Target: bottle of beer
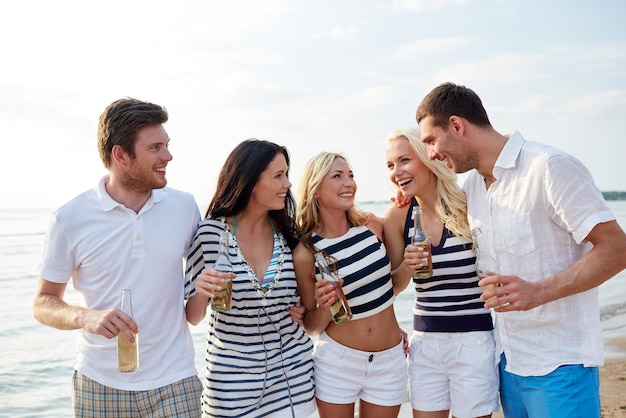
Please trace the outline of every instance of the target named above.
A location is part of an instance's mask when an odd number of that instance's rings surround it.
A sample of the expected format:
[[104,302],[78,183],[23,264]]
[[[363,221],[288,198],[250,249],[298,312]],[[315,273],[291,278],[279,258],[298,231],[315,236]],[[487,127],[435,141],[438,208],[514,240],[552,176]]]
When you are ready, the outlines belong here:
[[315,262],[319,271],[317,275],[318,281],[325,279],[334,286],[335,292],[335,300],[330,308],[332,319],[336,324],[340,324],[349,321],[353,316],[346,298],[340,285],[339,279],[334,271],[330,267],[326,259],[321,251],[314,253]]
[[423,248],[428,254],[427,259],[428,257],[427,263],[414,271],[413,278],[418,279],[431,277],[433,274],[432,263],[431,244],[425,229],[422,216],[422,211],[420,205],[415,205],[412,213],[414,224],[413,234],[411,240],[411,245],[417,246]]
[[496,263],[493,257],[487,249],[484,237],[480,228],[475,228],[471,230],[476,256],[476,268],[479,279],[486,277],[488,271],[489,272],[495,273],[497,269],[496,267]]
[[217,257],[213,268],[220,273],[225,273],[224,276],[226,282],[222,284],[222,289],[214,292],[214,296],[211,301],[211,309],[215,311],[222,312],[228,311],[231,307],[232,295],[232,289],[233,267],[230,260],[230,252],[228,244],[228,236],[226,231],[223,231],[220,238]]
[[[495,259],[487,248],[484,236],[480,228],[475,228],[471,230],[476,256],[476,269],[479,280],[484,278],[490,274],[496,274],[498,268]],[[496,288],[501,285],[489,284],[481,287],[483,292]],[[489,301],[496,298],[496,296],[492,296],[487,300]],[[496,307],[504,306],[503,304]]]
[[[118,370],[121,372],[132,372],[137,370],[139,365],[138,334],[135,334],[135,340],[131,343],[124,334],[119,333],[117,337],[117,350]],[[129,316],[134,319],[131,296],[131,290],[127,289],[123,289],[121,295],[121,305],[120,309]]]

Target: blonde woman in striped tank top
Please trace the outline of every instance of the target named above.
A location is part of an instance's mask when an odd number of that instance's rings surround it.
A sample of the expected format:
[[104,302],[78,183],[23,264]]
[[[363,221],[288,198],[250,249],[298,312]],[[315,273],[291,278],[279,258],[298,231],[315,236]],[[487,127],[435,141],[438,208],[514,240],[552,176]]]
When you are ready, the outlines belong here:
[[[355,206],[356,183],[346,158],[340,154],[323,152],[312,158],[305,166],[297,190],[298,213],[296,218],[302,233],[301,241],[294,251],[294,262],[301,303],[305,307],[304,328],[311,335],[317,336],[314,356],[315,392],[319,416],[323,418],[353,418],[358,400],[359,417],[396,418],[401,405],[407,398],[407,369],[404,339],[395,316],[393,304],[395,296],[394,285],[390,273],[391,268],[382,239],[383,227],[381,219],[360,210]],[[331,318],[330,307],[337,297],[333,289],[314,266],[314,254],[321,250],[328,259],[334,262],[346,298],[352,312],[352,318],[347,322],[337,324]]]
[[[499,409],[498,396],[499,381],[496,363],[492,318],[481,300],[469,225],[467,219],[466,196],[457,183],[456,174],[442,162],[429,160],[426,145],[421,142],[418,127],[392,131],[387,138],[386,158],[390,181],[410,204],[406,205],[391,204],[385,212],[385,242],[392,267],[392,276],[403,289],[412,281],[415,287],[416,301],[413,311],[414,327],[410,345],[409,365],[410,393],[414,418],[448,418],[450,411],[454,417],[487,417]],[[432,248],[433,276],[426,278],[412,278],[414,270],[424,265],[425,255],[417,246],[409,245],[413,229],[412,208],[417,205],[421,206],[426,232],[430,237]]]

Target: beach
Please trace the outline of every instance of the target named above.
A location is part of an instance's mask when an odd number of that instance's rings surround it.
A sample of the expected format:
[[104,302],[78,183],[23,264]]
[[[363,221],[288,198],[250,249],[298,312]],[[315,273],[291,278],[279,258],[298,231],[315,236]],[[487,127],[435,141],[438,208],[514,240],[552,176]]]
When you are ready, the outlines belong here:
[[[78,331],[61,331],[37,323],[32,316],[32,298],[36,281],[37,268],[40,258],[51,209],[20,209],[0,210],[0,284],[3,290],[0,294],[0,345],[3,349],[3,354],[0,358],[0,418],[8,417],[35,418],[47,416],[60,417],[71,417],[70,382],[76,355],[75,338]],[[603,417],[626,417],[626,270],[600,286],[600,300],[602,332],[604,343],[605,365],[600,368]],[[396,297],[395,308],[400,325],[406,332],[411,332],[414,290],[409,288]],[[190,326],[196,351],[195,363],[198,371],[203,376],[207,326],[206,320],[195,326]],[[626,226],[626,201],[608,202],[622,227]],[[380,215],[387,203],[369,203],[361,206]],[[80,297],[69,284],[66,294],[69,303],[80,304]],[[410,404],[406,401],[402,406],[400,418],[412,417]]]
[[607,343],[612,346],[615,351],[621,353],[620,357],[608,358],[604,366],[600,370],[601,381],[602,417],[626,417],[626,357],[624,354],[626,351],[626,337],[613,339]]

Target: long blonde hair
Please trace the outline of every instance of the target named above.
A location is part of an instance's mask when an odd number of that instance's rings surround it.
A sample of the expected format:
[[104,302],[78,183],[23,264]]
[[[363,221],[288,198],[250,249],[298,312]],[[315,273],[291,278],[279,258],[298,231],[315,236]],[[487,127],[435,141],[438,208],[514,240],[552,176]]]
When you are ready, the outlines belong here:
[[[301,174],[298,185],[296,196],[297,209],[296,222],[301,232],[301,241],[309,248],[314,251],[310,238],[315,228],[319,225],[321,217],[319,207],[315,199],[315,194],[318,190],[324,178],[329,172],[334,161],[338,158],[343,159],[350,166],[349,162],[345,156],[339,153],[325,152],[320,152],[306,163]],[[355,226],[365,225],[369,219],[367,213],[360,209],[356,204],[346,212],[346,217],[350,225]]]
[[[458,184],[456,174],[442,161],[429,159],[427,147],[421,140],[420,132],[419,128],[403,128],[397,129],[388,134],[387,141],[387,146],[394,142],[403,139],[407,140],[417,156],[420,160],[436,177],[435,205],[436,213],[439,215],[447,229],[451,231],[455,235],[471,239],[471,234],[469,224],[467,218],[467,196]],[[397,185],[394,185],[398,191]]]

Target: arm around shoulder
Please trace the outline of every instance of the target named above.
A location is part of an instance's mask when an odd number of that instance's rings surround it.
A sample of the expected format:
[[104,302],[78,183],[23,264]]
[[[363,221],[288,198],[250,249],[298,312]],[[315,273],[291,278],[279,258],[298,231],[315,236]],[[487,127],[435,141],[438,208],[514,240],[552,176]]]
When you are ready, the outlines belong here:
[[366,225],[368,229],[374,233],[382,242],[384,239],[384,220],[378,217],[372,213],[368,213],[368,221]]
[[409,207],[398,207],[392,204],[387,209],[384,216],[384,242],[391,264],[394,293],[398,294],[404,290],[410,282],[413,271],[404,262],[404,254],[406,246],[404,239],[404,220]]
[[307,334],[314,336],[319,335],[329,324],[331,319],[330,312],[326,309],[318,309],[318,305],[315,296],[316,283],[315,274],[315,268],[313,255],[310,250],[301,243],[299,243],[293,252],[293,258],[297,284],[297,292],[301,299],[301,303],[305,310],[303,321],[303,326]]
[[186,317],[187,321],[191,324],[195,326],[205,318],[209,299],[208,297],[196,293],[195,295],[188,299],[185,307]]

